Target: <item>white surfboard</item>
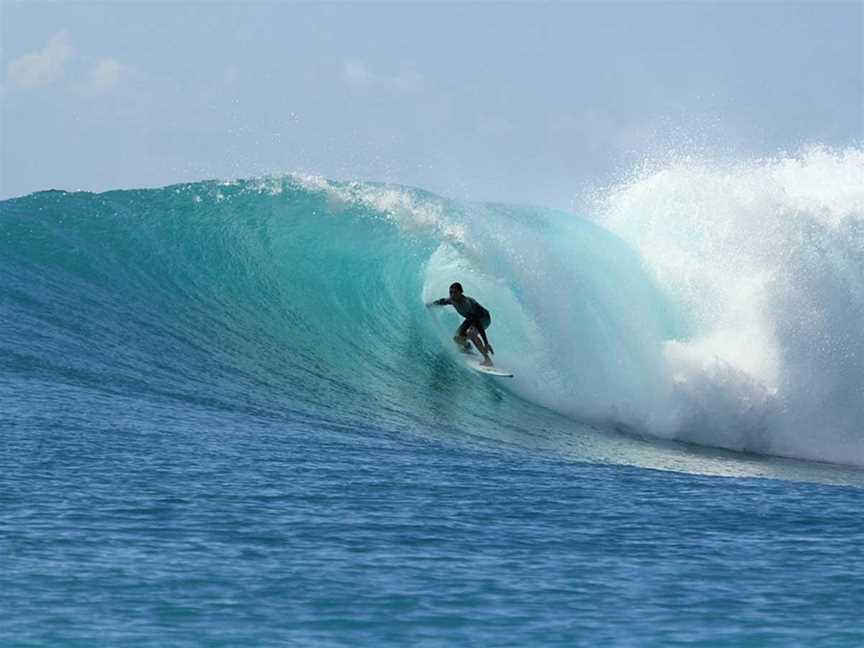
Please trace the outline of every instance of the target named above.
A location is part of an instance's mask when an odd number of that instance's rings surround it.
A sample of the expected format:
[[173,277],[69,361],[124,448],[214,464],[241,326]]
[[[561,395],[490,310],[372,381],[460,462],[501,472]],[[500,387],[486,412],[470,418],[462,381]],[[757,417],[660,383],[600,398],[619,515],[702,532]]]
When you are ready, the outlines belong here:
[[513,374],[496,366],[485,366],[481,364],[481,360],[474,358],[466,358],[465,362],[467,366],[477,371],[491,376],[502,377],[508,377],[512,378]]

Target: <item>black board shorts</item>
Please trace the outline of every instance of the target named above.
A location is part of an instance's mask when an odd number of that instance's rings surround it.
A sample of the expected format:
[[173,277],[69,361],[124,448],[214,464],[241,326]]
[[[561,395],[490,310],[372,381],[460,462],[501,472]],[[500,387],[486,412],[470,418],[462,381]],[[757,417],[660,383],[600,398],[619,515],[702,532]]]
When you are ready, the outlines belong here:
[[484,331],[488,329],[491,324],[491,316],[487,312],[479,318],[466,318],[460,326],[457,333],[462,337],[466,337],[468,331],[471,326],[476,326]]

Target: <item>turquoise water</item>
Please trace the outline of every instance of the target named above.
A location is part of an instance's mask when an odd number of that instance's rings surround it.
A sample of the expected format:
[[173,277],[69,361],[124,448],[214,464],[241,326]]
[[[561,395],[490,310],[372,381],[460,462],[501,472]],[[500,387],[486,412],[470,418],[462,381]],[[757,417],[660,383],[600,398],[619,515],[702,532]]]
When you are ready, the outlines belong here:
[[[809,380],[821,393],[821,426],[803,430],[789,421],[810,421],[818,404],[801,399],[795,371],[808,357],[796,337],[816,324],[774,317],[790,300],[821,297],[851,318],[860,312],[860,222],[854,196],[841,223],[818,233],[822,258],[800,250],[781,259],[790,275],[810,282],[764,283],[738,328],[748,335],[771,322],[772,364],[741,360],[722,320],[713,320],[696,299],[712,286],[689,294],[664,271],[673,252],[655,258],[650,251],[675,241],[655,226],[649,236],[621,220],[622,203],[651,219],[655,206],[638,197],[653,175],[606,196],[605,219],[588,220],[540,208],[459,203],[414,189],[293,176],[227,183],[211,182],[99,194],[46,192],[0,203],[0,604],[2,645],[676,645],[861,645],[864,592],[860,418],[861,356],[850,355],[839,370],[825,370],[839,343],[848,353],[862,346],[860,330],[822,317],[824,356],[811,357]],[[456,278],[494,314],[490,338],[514,380],[497,381],[465,369],[448,340],[459,320],[452,312],[424,308]],[[798,211],[783,237],[819,225]],[[715,363],[693,360],[708,345]]]

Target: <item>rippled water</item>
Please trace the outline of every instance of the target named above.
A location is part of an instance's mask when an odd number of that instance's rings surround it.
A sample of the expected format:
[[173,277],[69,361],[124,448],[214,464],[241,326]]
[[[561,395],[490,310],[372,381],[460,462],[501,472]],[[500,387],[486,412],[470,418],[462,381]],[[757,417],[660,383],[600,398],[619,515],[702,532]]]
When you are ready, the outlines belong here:
[[[864,603],[864,526],[860,518],[862,494],[854,473],[823,467],[841,486],[783,479],[712,476],[574,461],[557,452],[459,435],[443,428],[436,436],[383,428],[359,428],[318,420],[269,420],[154,402],[101,399],[73,389],[32,385],[41,401],[29,416],[5,413],[0,451],[0,608],[2,645],[542,645],[666,645],[696,641],[716,645],[860,645],[864,638],[860,612]],[[728,462],[682,447],[665,449],[668,460],[730,468]],[[754,469],[771,470],[771,461],[739,456]],[[600,432],[574,428],[574,437],[592,438]],[[796,466],[773,465],[791,475]]]

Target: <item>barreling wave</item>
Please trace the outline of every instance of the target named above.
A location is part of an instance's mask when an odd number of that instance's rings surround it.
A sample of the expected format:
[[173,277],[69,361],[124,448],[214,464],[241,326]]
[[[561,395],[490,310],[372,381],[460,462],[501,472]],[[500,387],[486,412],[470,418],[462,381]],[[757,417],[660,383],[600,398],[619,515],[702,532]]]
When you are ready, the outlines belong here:
[[[459,429],[506,425],[530,428],[547,409],[580,421],[711,446],[863,465],[864,345],[860,324],[864,308],[864,230],[860,194],[849,188],[862,167],[861,152],[832,153],[821,151],[782,161],[752,163],[733,170],[688,164],[646,171],[605,193],[592,220],[541,208],[453,202],[423,191],[368,183],[341,183],[305,176],[188,184],[157,189],[88,193],[44,192],[0,203],[0,349],[4,374],[20,384],[70,383],[103,392],[186,401],[211,408],[271,415],[315,416],[352,425],[384,421],[402,426],[446,425]],[[517,374],[506,386],[464,370],[448,341],[459,320],[450,310],[425,308],[455,279],[492,311],[496,360]],[[824,173],[825,164],[838,173],[830,190],[801,178]]]

